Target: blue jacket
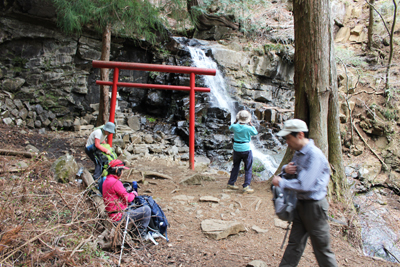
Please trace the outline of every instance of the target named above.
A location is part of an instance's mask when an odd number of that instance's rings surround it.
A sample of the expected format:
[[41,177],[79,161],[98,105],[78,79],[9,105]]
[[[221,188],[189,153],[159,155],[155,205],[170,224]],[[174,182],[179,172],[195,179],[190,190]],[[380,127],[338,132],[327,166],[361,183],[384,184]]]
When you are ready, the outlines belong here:
[[[251,141],[251,136],[257,135],[258,133],[254,126],[248,126],[250,125],[235,123],[237,124],[232,124],[229,128],[230,131],[234,132],[234,139],[235,141],[233,147],[234,151],[241,152],[248,151],[250,150],[250,146],[249,142]],[[238,142],[244,142],[242,143],[236,143]]]

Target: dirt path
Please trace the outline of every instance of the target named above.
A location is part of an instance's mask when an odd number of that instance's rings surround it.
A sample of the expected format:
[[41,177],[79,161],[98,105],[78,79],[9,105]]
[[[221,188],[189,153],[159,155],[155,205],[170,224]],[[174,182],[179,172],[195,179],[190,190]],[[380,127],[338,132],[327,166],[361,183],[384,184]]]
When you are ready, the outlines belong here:
[[[275,226],[275,217],[272,205],[272,196],[267,182],[253,182],[254,194],[244,195],[239,192],[225,189],[228,178],[226,173],[216,173],[212,175],[216,181],[205,181],[200,185],[183,185],[178,182],[195,173],[186,167],[174,162],[157,159],[140,159],[132,162],[130,167],[140,171],[153,171],[169,175],[173,180],[146,178],[147,184],[140,184],[139,194],[150,194],[162,207],[171,225],[168,230],[169,244],[161,239],[158,247],[150,244],[126,251],[123,266],[244,266],[253,260],[262,260],[269,266],[278,266],[284,251],[280,247],[285,233],[285,229]],[[28,144],[33,145],[46,154],[50,162],[54,160],[66,152],[73,154],[76,160],[82,163],[87,167],[92,167],[92,163],[85,157],[82,148],[86,139],[73,133],[60,132],[56,133],[50,132],[39,136],[36,131],[30,131],[26,129],[6,127],[0,124],[0,145],[5,149],[25,151]],[[400,266],[396,264],[364,256],[361,250],[355,248],[345,241],[340,227],[332,223],[331,228],[332,246],[337,258],[338,266]],[[206,237],[201,230],[201,222],[206,219],[220,219],[230,221],[238,221],[245,224],[247,231],[217,241]],[[317,266],[316,261],[309,242],[301,260],[299,266]],[[212,196],[220,199],[219,203],[202,202],[198,199],[203,196]],[[7,157],[2,157],[4,166],[20,159]],[[110,257],[109,261],[116,263],[117,253],[106,252]],[[64,192],[68,192],[68,185],[53,184],[55,188],[60,187]],[[187,201],[177,200],[173,198],[182,195],[193,198]],[[255,226],[267,231],[264,233],[258,233],[251,229]],[[139,173],[133,173],[131,178],[140,179]],[[241,176],[236,184],[240,185],[244,181]]]

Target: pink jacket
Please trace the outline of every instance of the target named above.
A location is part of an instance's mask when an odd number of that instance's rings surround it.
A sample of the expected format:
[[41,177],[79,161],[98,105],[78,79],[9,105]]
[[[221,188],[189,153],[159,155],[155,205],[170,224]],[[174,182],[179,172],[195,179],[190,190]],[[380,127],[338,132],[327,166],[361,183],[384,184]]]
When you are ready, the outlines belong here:
[[[122,213],[127,207],[129,202],[132,202],[136,196],[132,193],[127,193],[122,183],[117,176],[111,174],[107,176],[107,177],[103,184],[102,188],[103,194],[103,199],[105,206],[106,211],[111,220],[115,221],[119,221],[122,217],[123,213]],[[121,211],[122,212],[112,213],[109,212]]]

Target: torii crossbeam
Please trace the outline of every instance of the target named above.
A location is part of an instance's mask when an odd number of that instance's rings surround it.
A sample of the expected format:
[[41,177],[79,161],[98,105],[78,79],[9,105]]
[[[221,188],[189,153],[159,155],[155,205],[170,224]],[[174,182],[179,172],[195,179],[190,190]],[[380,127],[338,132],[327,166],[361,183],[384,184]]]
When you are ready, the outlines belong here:
[[[210,88],[195,87],[195,75],[216,75],[216,69],[210,69],[191,67],[151,64],[122,62],[102,61],[94,60],[92,63],[93,68],[105,68],[114,69],[113,77],[113,81],[96,81],[96,84],[101,85],[112,86],[112,93],[110,107],[110,114],[109,121],[114,123],[115,117],[116,100],[118,87],[124,87],[147,88],[171,90],[181,90],[190,92],[189,126],[189,156],[190,168],[194,171],[195,129],[195,92],[210,92]],[[190,74],[190,86],[182,86],[147,84],[118,82],[120,69],[147,71],[165,72],[174,73]],[[112,144],[112,134],[108,140],[110,147]]]

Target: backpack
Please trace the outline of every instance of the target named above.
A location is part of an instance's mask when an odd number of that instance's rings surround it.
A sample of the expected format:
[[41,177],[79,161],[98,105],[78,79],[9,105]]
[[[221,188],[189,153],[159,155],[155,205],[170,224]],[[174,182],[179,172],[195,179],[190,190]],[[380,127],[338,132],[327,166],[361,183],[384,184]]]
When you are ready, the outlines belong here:
[[150,222],[148,227],[150,231],[155,231],[161,234],[161,235],[165,235],[165,239],[169,242],[169,240],[167,236],[167,228],[169,225],[168,221],[164,213],[157,203],[154,200],[151,196],[143,195],[135,197],[134,201],[136,205],[147,205],[150,207],[151,211],[151,217]]
[[281,247],[283,249],[288,233],[291,224],[294,219],[295,211],[297,200],[296,192],[292,190],[283,189],[283,190],[279,187],[272,185],[271,187],[273,195],[273,198],[275,213],[278,217],[280,219],[284,221],[288,221],[288,225],[286,231]]
[[275,213],[278,217],[280,219],[284,221],[292,222],[294,218],[295,210],[297,201],[296,192],[291,190],[286,190],[288,189],[282,190],[280,187],[272,186],[273,198]]
[[100,145],[102,146],[108,150],[111,151],[111,154],[109,155],[97,149],[95,153],[95,157],[99,160],[100,163],[103,167],[103,171],[102,176],[107,176],[107,171],[106,171],[108,167],[110,162],[115,159],[117,159],[117,155],[109,144],[105,143]]

